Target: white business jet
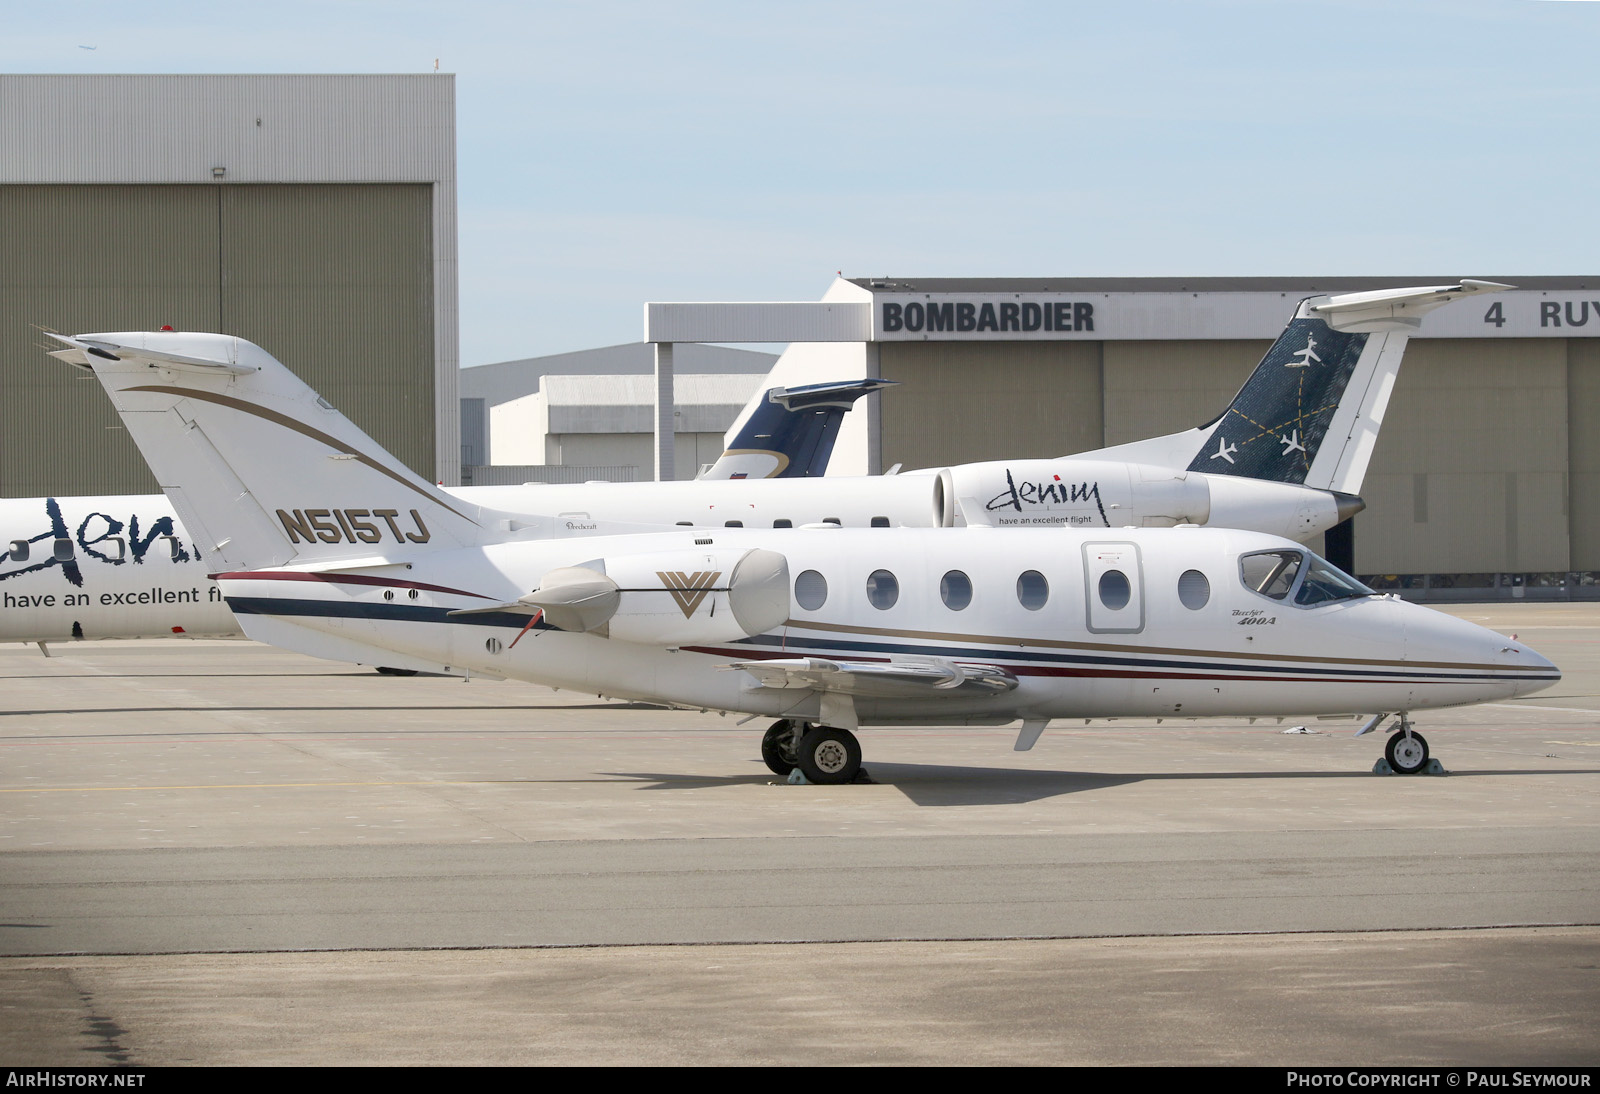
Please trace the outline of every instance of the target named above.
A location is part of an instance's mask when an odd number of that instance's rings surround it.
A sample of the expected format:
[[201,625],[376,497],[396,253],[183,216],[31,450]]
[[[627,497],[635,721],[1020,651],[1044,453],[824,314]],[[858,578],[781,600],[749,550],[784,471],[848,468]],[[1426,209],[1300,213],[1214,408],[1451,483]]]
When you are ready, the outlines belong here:
[[[1145,527],[1193,523],[1263,531],[1306,541],[1363,508],[1359,491],[1407,340],[1425,313],[1461,296],[1507,288],[1485,281],[1317,297],[1299,303],[1290,322],[1222,416],[1197,430],[1054,460],[992,461],[882,477],[822,478],[843,413],[857,398],[888,383],[877,379],[762,391],[731,438],[723,457],[697,482],[460,488],[449,494],[496,508],[566,514],[577,522],[621,520],[662,525],[780,527],[829,522],[847,526]],[[206,575],[211,572],[163,496],[0,500],[0,633],[0,640],[39,642],[75,638],[231,635],[239,631]],[[315,512],[306,521],[326,521],[326,532],[354,543],[357,532]],[[1306,369],[1302,347],[1314,339],[1328,354]]]
[[498,511],[445,493],[406,469],[262,349],[241,339],[209,334],[127,333],[64,337],[56,357],[94,372],[206,557],[222,568],[216,582],[250,637],[327,658],[522,680],[656,703],[776,718],[763,739],[763,759],[778,773],[798,768],[811,782],[848,782],[860,772],[859,726],[1022,724],[1016,748],[1029,748],[1052,718],[1368,715],[1363,732],[1398,713],[1386,760],[1399,772],[1423,770],[1428,744],[1411,729],[1409,711],[1520,696],[1559,680],[1557,669],[1526,646],[1472,624],[1373,592],[1294,542],[1262,533],[1208,528],[1025,529],[1012,532],[900,528],[692,529],[631,533],[598,520]]

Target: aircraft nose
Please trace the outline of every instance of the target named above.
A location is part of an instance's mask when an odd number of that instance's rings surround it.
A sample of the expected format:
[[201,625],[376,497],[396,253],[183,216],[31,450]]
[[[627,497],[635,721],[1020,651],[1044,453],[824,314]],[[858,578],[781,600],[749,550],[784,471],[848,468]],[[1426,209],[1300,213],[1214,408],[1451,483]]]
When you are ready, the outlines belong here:
[[1516,641],[1508,640],[1501,647],[1500,654],[1526,673],[1526,677],[1519,673],[1515,695],[1529,694],[1546,688],[1561,680],[1562,674],[1558,667],[1544,656]]
[[1452,689],[1440,688],[1460,696],[1465,703],[1521,696],[1545,689],[1561,679],[1561,673],[1553,663],[1519,641],[1475,623],[1416,605],[1404,605],[1406,656],[1413,663],[1433,662],[1456,679]]

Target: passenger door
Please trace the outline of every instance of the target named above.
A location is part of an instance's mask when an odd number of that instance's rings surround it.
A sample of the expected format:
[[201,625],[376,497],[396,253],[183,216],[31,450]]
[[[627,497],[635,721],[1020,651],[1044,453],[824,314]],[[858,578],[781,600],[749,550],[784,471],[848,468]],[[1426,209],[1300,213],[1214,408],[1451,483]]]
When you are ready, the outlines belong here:
[[1087,623],[1088,631],[1096,633],[1138,633],[1144,626],[1142,565],[1138,545],[1128,542],[1096,542],[1083,545]]

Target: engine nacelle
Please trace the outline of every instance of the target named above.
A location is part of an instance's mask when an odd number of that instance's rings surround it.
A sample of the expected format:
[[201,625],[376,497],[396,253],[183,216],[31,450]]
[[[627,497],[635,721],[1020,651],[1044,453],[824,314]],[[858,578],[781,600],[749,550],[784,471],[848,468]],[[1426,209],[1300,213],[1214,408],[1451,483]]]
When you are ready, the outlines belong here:
[[1182,470],[1117,462],[1063,458],[1050,460],[1000,461],[953,466],[939,472],[940,485],[935,495],[941,508],[939,524],[955,524],[957,512],[967,524],[1003,526],[1154,527],[1206,523],[1210,516],[1210,496],[1204,476]]
[[935,495],[936,523],[948,526],[958,523],[1001,526],[1168,527],[1179,524],[1208,524],[1265,532],[1306,542],[1365,507],[1359,497],[1269,480],[1179,470],[1157,466],[1071,458],[1027,460],[959,465],[940,470]]
[[518,601],[544,610],[546,621],[559,629],[590,633],[621,641],[663,646],[735,641],[780,627],[790,615],[790,584],[786,557],[764,549],[712,549],[703,551],[676,551],[605,558],[582,566],[556,568],[545,575],[538,588]]
[[1363,509],[1366,505],[1360,497],[1291,484],[1244,477],[1209,475],[1212,504],[1211,524],[1265,532],[1307,542]]

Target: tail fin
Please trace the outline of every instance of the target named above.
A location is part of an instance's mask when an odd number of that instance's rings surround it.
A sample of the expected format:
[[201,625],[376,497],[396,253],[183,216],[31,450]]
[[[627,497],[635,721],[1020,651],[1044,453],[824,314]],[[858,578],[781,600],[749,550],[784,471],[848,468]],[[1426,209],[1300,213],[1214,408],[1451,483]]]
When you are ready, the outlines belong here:
[[204,333],[154,332],[53,336],[67,346],[51,355],[92,371],[106,389],[138,447],[204,555],[220,563],[218,570],[390,558],[430,547],[475,545],[506,536],[502,515],[450,496],[407,469],[264,350],[242,338]]
[[778,387],[766,391],[720,458],[698,478],[705,479],[820,477],[825,473],[844,415],[860,397],[895,384],[895,380],[867,379],[824,383],[791,388]]
[[1395,289],[1309,298],[1301,302],[1290,322],[1222,415],[1197,429],[1098,451],[1095,455],[1216,474],[1250,477],[1352,494],[1360,489],[1410,333],[1420,325],[1422,315],[1464,295],[1507,290],[1512,286],[1465,279],[1454,285]]

